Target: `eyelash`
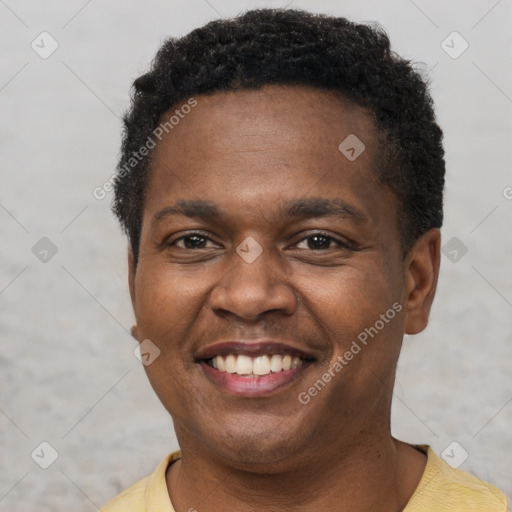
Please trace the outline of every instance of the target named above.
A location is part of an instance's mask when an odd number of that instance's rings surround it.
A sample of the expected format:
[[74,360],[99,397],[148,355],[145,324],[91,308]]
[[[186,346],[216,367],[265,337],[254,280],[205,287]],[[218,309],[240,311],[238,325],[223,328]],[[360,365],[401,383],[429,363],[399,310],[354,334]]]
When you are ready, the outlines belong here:
[[[327,233],[321,232],[315,232],[301,239],[298,243],[302,242],[316,236],[324,238],[337,244],[337,248],[350,249],[352,248],[348,243],[341,240],[332,236]],[[327,249],[315,249],[319,251],[332,249],[332,247],[328,247]],[[314,248],[309,250],[315,250]]]
[[[323,237],[327,239],[336,243],[338,247],[348,249],[352,249],[348,242],[344,242],[336,238],[331,235],[324,232],[315,232],[305,237],[298,241],[295,245],[297,245],[302,242],[316,236]],[[193,232],[186,235],[184,235],[165,245],[168,246],[176,246],[177,242],[190,238],[197,236],[206,240],[213,241],[212,239],[205,234],[200,232]],[[325,251],[333,248],[329,247],[326,249],[309,249],[312,250]],[[189,249],[185,247],[179,247],[180,249],[189,250],[199,250],[197,249]]]

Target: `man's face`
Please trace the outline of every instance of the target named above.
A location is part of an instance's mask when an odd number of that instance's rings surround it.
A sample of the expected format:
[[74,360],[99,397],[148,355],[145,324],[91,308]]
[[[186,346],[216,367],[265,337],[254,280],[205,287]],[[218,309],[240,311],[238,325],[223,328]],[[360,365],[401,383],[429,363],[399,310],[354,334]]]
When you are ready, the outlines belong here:
[[[130,277],[138,340],[150,339],[162,352],[146,369],[151,385],[172,416],[180,445],[186,439],[205,453],[241,464],[274,463],[300,457],[331,443],[347,443],[378,428],[386,431],[396,363],[404,331],[406,309],[401,307],[407,298],[397,223],[398,200],[378,181],[372,167],[379,156],[374,126],[362,109],[335,94],[308,88],[267,86],[260,90],[222,93],[197,97],[198,103],[155,148],[146,195],[138,265]],[[352,133],[366,145],[364,151],[354,160],[361,146],[341,151],[337,147]],[[264,373],[260,376],[224,372],[213,356],[222,356],[225,368]],[[284,356],[297,357],[291,369],[280,369],[291,361]],[[268,373],[266,355],[276,371]],[[330,211],[327,203],[340,207]]]

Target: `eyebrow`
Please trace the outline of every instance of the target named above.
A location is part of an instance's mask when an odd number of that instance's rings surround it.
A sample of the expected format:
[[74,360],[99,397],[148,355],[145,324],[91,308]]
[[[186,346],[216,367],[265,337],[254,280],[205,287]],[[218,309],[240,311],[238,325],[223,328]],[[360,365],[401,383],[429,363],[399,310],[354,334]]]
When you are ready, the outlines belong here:
[[286,202],[284,206],[285,216],[297,219],[301,219],[325,217],[336,217],[351,220],[359,224],[366,222],[369,218],[363,212],[341,199],[330,199],[314,197],[312,198],[303,198]]
[[[363,224],[369,219],[365,214],[353,206],[340,199],[330,199],[314,197],[312,198],[303,198],[287,201],[280,208],[283,217],[298,220],[323,217],[336,217],[346,220],[350,220],[358,224]],[[157,223],[170,216],[184,216],[204,220],[218,220],[227,217],[217,205],[211,201],[199,200],[178,200],[175,205],[169,206],[157,212],[153,218],[153,223]]]
[[221,211],[215,203],[202,200],[178,200],[175,205],[166,207],[155,214],[153,219],[153,223],[157,223],[169,216],[185,216],[190,218],[209,219],[218,219],[222,217]]

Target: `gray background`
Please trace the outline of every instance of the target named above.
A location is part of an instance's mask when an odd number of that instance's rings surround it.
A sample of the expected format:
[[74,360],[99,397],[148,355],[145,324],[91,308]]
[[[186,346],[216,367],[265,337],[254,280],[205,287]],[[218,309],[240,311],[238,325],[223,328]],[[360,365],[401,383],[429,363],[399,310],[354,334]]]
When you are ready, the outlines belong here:
[[[511,148],[512,72],[510,57],[512,1],[309,1],[277,2],[212,0],[152,1],[75,0],[65,2],[0,0],[2,67],[0,73],[2,120],[0,131],[2,178],[0,193],[1,264],[0,269],[1,389],[0,510],[14,512],[75,510],[92,511],[139,478],[151,472],[162,457],[177,447],[171,420],[152,392],[142,367],[132,353],[136,344],[128,332],[133,321],[127,285],[126,242],[109,210],[111,195],[99,201],[91,193],[112,175],[118,155],[122,112],[126,108],[131,81],[144,71],[165,36],[180,36],[218,16],[229,17],[254,6],[286,6],[347,16],[358,21],[377,21],[385,27],[397,52],[423,64],[429,73],[440,125],[444,129],[447,165],[446,210],[443,244],[456,237],[443,256],[439,288],[429,328],[420,335],[406,339],[399,365],[393,411],[393,434],[407,441],[430,444],[440,454],[454,441],[452,459],[462,460],[465,449],[470,457],[460,466],[512,494],[512,393],[510,363],[512,352],[512,273],[510,268],[512,204]],[[45,60],[30,47],[42,31],[48,31],[60,46]],[[455,30],[470,44],[468,50],[454,60],[440,45]],[[31,249],[44,236],[58,248],[54,257]],[[51,449],[38,447],[43,440],[51,444],[59,456],[48,469],[42,469],[31,457],[42,463],[50,461]],[[452,38],[447,40],[456,52],[463,42]]]

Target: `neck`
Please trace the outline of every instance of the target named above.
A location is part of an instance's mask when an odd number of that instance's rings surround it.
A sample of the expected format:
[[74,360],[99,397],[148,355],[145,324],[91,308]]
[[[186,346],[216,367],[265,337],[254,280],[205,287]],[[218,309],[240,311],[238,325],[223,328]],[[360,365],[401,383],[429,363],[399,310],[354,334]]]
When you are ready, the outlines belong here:
[[395,440],[388,434],[381,436],[359,439],[357,444],[348,442],[336,449],[332,446],[305,450],[300,460],[280,464],[280,469],[264,472],[237,468],[182,443],[182,458],[168,468],[166,478],[171,500],[177,512],[197,509],[201,512],[216,512],[226,510],[245,512],[265,511],[274,512],[285,510],[296,512],[309,512],[321,510],[332,510],[338,512],[364,512],[378,510],[384,512],[395,512],[403,510],[421,479],[427,458],[408,445]]

